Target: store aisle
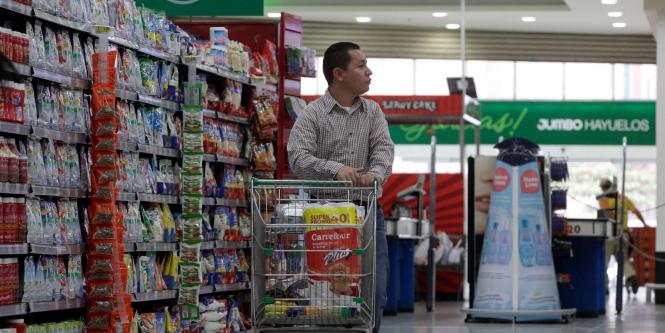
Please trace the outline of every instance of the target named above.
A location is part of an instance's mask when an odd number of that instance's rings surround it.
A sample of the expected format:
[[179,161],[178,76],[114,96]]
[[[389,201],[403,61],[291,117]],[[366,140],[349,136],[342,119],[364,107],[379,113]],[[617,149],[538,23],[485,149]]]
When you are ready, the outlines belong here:
[[416,303],[416,313],[401,313],[397,316],[384,317],[381,331],[387,333],[407,332],[412,333],[440,332],[451,333],[490,333],[511,332],[528,333],[532,332],[547,333],[581,332],[585,333],[622,332],[665,332],[665,305],[657,306],[651,303],[646,303],[645,288],[640,288],[638,295],[624,300],[624,313],[618,317],[614,312],[614,295],[612,294],[612,301],[608,302],[607,315],[596,318],[578,318],[570,324],[522,324],[514,326],[510,324],[470,324],[464,323],[464,315],[458,310],[461,308],[460,303],[452,302],[441,302],[437,304],[435,313],[426,313],[425,302]]

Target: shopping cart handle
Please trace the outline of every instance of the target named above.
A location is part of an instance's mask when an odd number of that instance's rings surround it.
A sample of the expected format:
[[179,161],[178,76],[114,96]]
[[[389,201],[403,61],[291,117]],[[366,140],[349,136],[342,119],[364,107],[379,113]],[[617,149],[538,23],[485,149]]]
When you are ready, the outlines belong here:
[[351,181],[332,181],[310,180],[275,180],[259,179],[252,177],[252,185],[255,186],[305,186],[328,187],[332,187],[351,186],[353,185]]

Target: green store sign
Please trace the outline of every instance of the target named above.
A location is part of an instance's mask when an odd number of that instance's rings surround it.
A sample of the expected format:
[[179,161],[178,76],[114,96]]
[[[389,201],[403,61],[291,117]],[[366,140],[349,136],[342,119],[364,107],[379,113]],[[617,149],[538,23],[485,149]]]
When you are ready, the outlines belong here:
[[[505,138],[516,136],[523,137],[538,144],[567,145],[621,145],[623,136],[627,137],[629,145],[655,145],[655,102],[510,102],[489,101],[481,103],[481,144],[496,144],[501,136]],[[429,144],[428,125],[390,125],[390,132],[394,142],[398,144]],[[457,144],[459,140],[459,125],[435,125],[434,127],[438,142],[442,144]],[[466,140],[468,144],[474,143],[475,132],[472,126],[466,125]]]
[[263,0],[137,0],[137,5],[143,5],[149,8],[159,11],[164,11],[167,16],[263,16],[264,6]]

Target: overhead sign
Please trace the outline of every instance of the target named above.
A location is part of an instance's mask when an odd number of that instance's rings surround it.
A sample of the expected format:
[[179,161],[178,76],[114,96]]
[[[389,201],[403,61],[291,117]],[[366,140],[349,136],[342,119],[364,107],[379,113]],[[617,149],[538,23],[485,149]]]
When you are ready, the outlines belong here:
[[159,11],[163,11],[169,16],[263,16],[264,12],[264,0],[137,0],[137,5],[141,5]]
[[[545,144],[562,145],[621,145],[623,135],[627,137],[629,145],[655,145],[655,102],[509,102],[487,101],[481,103],[481,143],[486,144],[496,144],[501,136],[505,138],[516,136],[522,137],[541,145]],[[393,141],[398,144],[430,144],[430,137],[428,133],[429,125],[422,124],[412,125],[390,125],[390,131]],[[459,139],[459,125],[449,124],[438,124],[433,126],[437,137],[437,141],[443,144],[457,144]],[[472,126],[466,126],[467,143],[474,143],[474,130]]]

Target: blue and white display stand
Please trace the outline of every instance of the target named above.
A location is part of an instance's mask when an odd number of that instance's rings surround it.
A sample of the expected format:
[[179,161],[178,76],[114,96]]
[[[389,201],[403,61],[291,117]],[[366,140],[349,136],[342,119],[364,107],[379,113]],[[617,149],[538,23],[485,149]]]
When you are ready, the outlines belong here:
[[485,232],[474,302],[474,308],[466,310],[474,318],[523,321],[563,320],[562,316],[573,314],[575,309],[561,310],[555,272],[553,265],[549,232],[537,161],[532,151],[536,145],[522,139],[513,139],[498,146],[511,147],[507,153],[499,155],[496,166],[487,225]]

